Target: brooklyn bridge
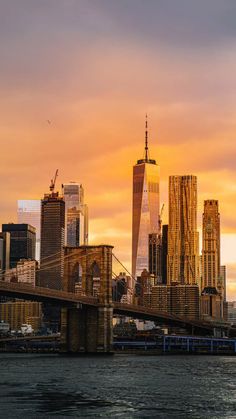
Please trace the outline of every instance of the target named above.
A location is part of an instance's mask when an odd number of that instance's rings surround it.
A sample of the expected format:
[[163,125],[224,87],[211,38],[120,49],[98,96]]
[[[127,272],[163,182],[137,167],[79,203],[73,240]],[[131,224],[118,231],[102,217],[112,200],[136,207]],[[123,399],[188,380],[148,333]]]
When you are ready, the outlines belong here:
[[[64,253],[64,276],[59,290],[48,287],[34,286],[30,284],[0,280],[0,295],[8,297],[54,304],[61,307],[61,339],[60,344],[61,352],[76,353],[84,352],[89,353],[99,352],[104,353],[113,353],[113,315],[120,315],[126,316],[136,319],[150,320],[160,324],[183,328],[193,335],[205,335],[212,336],[216,333],[224,335],[228,333],[229,328],[227,324],[190,319],[177,316],[139,305],[119,303],[112,300],[112,274],[113,246],[107,245],[92,246],[66,247]],[[80,267],[81,279],[80,287],[76,289],[76,283],[77,279],[75,273]],[[99,278],[96,276],[96,285],[92,269],[96,265],[99,269]],[[96,293],[94,293],[94,286],[96,286]]]

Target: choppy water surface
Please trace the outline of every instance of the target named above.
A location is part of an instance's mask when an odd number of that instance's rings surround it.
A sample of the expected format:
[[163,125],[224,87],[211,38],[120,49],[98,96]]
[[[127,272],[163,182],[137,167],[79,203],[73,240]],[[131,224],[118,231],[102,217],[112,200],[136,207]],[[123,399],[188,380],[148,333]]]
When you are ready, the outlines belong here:
[[57,416],[64,418],[68,417],[83,418],[87,417],[96,418],[185,418],[236,418],[236,357],[184,356],[133,356],[91,357],[81,358],[26,354],[0,354],[0,418],[49,418]]

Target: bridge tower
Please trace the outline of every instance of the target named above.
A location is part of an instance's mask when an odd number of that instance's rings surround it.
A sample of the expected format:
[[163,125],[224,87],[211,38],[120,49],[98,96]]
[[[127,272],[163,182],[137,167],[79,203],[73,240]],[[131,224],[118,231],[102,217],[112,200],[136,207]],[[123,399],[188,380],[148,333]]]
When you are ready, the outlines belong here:
[[112,351],[112,337],[113,339],[112,326],[113,309],[112,300],[112,252],[113,246],[107,245],[89,246],[85,245],[78,247],[65,247],[64,252],[64,269],[63,290],[85,296],[96,298],[97,306],[91,305],[82,305],[72,308],[63,308],[61,318],[61,348],[62,352],[77,353],[83,352],[88,353],[96,353],[94,352],[108,353]]

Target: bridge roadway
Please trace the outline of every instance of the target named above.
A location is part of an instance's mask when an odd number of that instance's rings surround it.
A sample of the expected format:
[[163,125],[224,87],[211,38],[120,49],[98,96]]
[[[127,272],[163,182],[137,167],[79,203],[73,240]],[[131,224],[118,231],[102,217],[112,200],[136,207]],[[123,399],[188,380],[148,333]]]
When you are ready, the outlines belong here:
[[[70,293],[65,291],[39,287],[33,287],[32,285],[24,283],[13,283],[2,281],[0,281],[0,295],[14,298],[18,298],[27,300],[52,303],[56,305],[67,307],[89,306],[98,307],[100,306],[97,297],[86,296],[82,296],[74,293]],[[230,326],[224,323],[191,320],[162,312],[147,307],[135,305],[113,302],[113,313],[119,315],[123,315],[145,320],[158,321],[165,324],[179,327],[196,328],[203,330],[212,332],[214,328],[218,328],[228,330]]]

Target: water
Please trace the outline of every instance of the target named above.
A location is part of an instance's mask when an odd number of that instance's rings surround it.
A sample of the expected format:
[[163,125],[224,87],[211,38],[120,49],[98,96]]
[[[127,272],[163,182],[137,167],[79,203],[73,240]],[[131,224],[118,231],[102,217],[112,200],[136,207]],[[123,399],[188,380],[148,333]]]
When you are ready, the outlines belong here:
[[62,357],[55,355],[19,354],[0,354],[0,418],[51,418],[55,417],[66,418],[126,418],[236,418],[236,357],[186,356],[143,356],[117,355],[113,357]]

